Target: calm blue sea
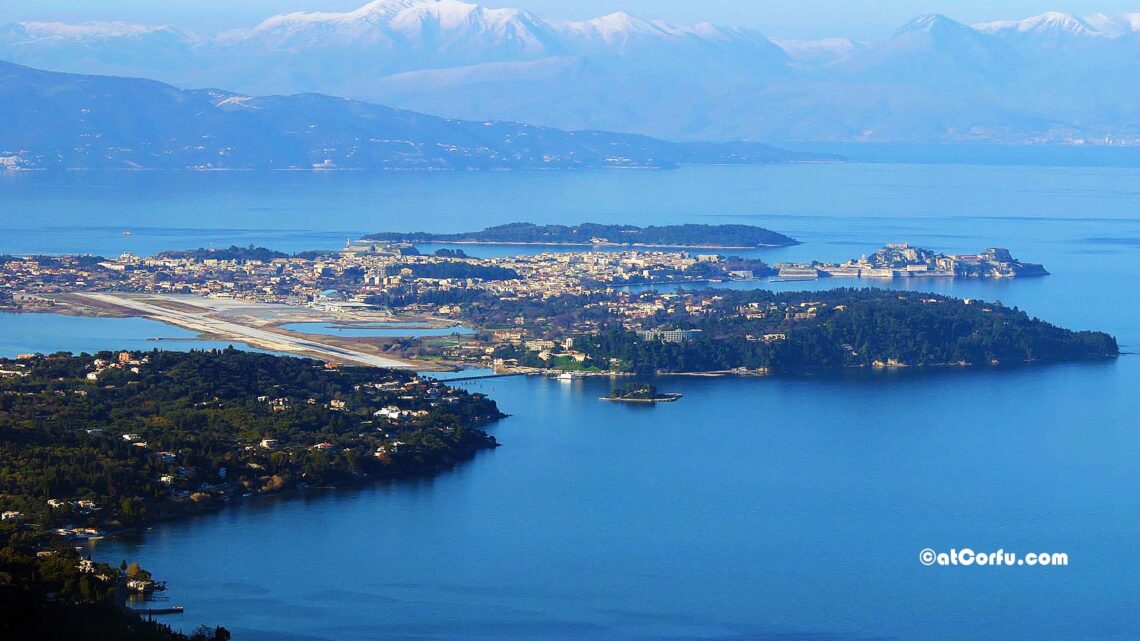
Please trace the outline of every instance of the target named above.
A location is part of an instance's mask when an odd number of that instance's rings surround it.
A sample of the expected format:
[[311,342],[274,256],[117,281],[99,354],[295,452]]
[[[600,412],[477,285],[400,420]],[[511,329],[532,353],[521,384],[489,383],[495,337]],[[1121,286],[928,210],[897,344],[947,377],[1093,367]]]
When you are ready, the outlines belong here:
[[[993,370],[875,373],[788,379],[662,379],[657,386],[686,395],[676,404],[640,408],[598,401],[610,382],[513,378],[461,383],[493,396],[510,416],[491,429],[504,446],[437,478],[247,504],[186,522],[159,525],[140,538],[99,542],[94,552],[103,560],[136,559],[171,584],[170,596],[188,609],[177,625],[224,624],[241,640],[508,639],[1117,640],[1140,638],[1140,465],[1140,362],[1130,353],[1115,362]],[[1051,270],[1051,277],[1009,282],[921,283],[923,287],[959,296],[997,299],[1064,326],[1108,330],[1131,352],[1140,344],[1140,306],[1135,297],[1140,251],[1140,169],[1100,167],[849,164],[611,172],[518,172],[463,174],[89,174],[0,176],[0,253],[155,251],[168,248],[257,243],[292,251],[340,245],[348,235],[391,229],[457,231],[502,222],[750,222],[796,236],[803,245],[756,253],[772,261],[795,258],[841,259],[872,251],[885,242],[907,241],[945,251],[970,251],[998,244]],[[1067,552],[1071,563],[1063,568],[925,568],[918,552],[967,547],[980,551]],[[57,325],[61,349],[119,348],[130,337],[183,336],[180,330],[150,325],[76,339],[97,321],[68,318]],[[52,343],[51,326],[0,314],[0,351]],[[793,289],[856,282],[778,284]]]

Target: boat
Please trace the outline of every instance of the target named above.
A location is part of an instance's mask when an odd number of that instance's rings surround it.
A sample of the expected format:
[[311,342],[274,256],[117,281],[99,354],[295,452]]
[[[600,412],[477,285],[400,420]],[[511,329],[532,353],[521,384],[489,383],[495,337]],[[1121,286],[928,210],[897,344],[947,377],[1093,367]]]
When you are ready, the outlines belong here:
[[122,233],[123,236],[133,236],[133,231],[129,230],[124,230]]
[[555,377],[556,380],[569,382],[580,378],[580,375],[573,372],[562,372]]

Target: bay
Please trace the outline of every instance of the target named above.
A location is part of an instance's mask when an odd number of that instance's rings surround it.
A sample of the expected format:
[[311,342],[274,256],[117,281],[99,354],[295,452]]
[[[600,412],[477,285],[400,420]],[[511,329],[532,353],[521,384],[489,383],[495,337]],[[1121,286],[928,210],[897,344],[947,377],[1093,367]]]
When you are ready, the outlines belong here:
[[[1137,529],[1140,518],[1140,364],[1130,352],[1113,362],[999,369],[852,373],[827,377],[736,379],[661,378],[658,388],[685,394],[680,402],[651,408],[599,402],[610,382],[511,378],[457,383],[492,395],[511,416],[490,429],[505,446],[432,479],[248,503],[187,521],[157,525],[141,537],[96,542],[95,555],[103,560],[137,559],[171,585],[170,596],[188,609],[176,625],[225,624],[241,639],[979,639],[1005,638],[1125,640],[1140,636]],[[4,176],[0,252],[149,252],[171,248],[256,243],[291,251],[338,245],[349,235],[390,229],[458,231],[504,222],[750,222],[791,234],[803,245],[755,252],[767,260],[842,260],[899,240],[954,253],[1002,245],[1024,260],[1046,264],[1051,277],[1004,281],[834,281],[733,284],[791,289],[870,285],[918,289],[1004,302],[1066,327],[1109,330],[1132,353],[1140,339],[1140,305],[1133,294],[1140,250],[1140,170],[1119,167],[856,165],[696,168],[665,172],[516,172],[473,174],[149,174]],[[1068,552],[1071,565],[1061,568],[938,568],[919,564],[918,552],[924,548]],[[21,338],[28,328],[5,325],[0,336]],[[496,249],[465,246],[472,255]]]
[[[181,624],[224,623],[243,639],[737,639],[741,638],[842,639],[1125,639],[1139,628],[1134,606],[1140,590],[1131,574],[1140,564],[1135,538],[1137,500],[1136,360],[1118,363],[892,376],[877,374],[811,379],[662,379],[657,385],[686,395],[679,403],[647,408],[600,402],[609,382],[512,378],[465,384],[494,396],[512,416],[492,430],[505,446],[435,479],[245,505],[183,523],[160,525],[139,540],[97,545],[95,554],[110,561],[136,557],[171,581],[173,599],[190,607]],[[1072,565],[1061,568],[942,568],[921,566],[917,554],[924,548],[1068,552]]]

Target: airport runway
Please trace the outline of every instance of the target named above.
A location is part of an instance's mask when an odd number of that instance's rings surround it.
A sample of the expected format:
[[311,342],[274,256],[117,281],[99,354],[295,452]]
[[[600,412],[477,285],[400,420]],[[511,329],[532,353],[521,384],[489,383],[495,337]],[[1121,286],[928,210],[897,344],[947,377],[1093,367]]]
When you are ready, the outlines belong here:
[[76,296],[136,311],[142,316],[188,329],[247,343],[263,349],[292,353],[304,356],[318,356],[334,362],[392,369],[416,369],[413,364],[319,342],[298,336],[279,333],[205,316],[210,311],[207,307],[199,314],[170,309],[147,301],[143,298],[126,295],[101,293],[83,293]]

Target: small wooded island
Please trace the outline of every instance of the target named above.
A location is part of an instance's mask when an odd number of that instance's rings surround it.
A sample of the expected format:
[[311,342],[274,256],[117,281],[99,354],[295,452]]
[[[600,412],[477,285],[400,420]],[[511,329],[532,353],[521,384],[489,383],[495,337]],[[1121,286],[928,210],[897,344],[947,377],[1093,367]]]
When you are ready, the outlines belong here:
[[675,393],[660,393],[654,385],[642,383],[628,383],[607,396],[601,397],[601,400],[620,402],[639,403],[647,403],[651,404],[665,402],[673,402],[681,398],[683,394]]
[[448,234],[417,232],[395,232],[377,233],[365,236],[365,240],[418,243],[519,244],[588,246],[632,246],[666,248],[702,248],[745,249],[796,245],[799,241],[780,233],[756,226],[735,224],[716,225],[690,224],[639,227],[631,225],[584,223],[576,225],[538,225],[530,223],[512,223],[486,228],[480,231]]

